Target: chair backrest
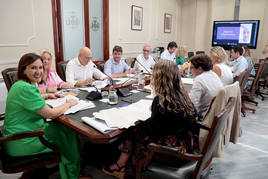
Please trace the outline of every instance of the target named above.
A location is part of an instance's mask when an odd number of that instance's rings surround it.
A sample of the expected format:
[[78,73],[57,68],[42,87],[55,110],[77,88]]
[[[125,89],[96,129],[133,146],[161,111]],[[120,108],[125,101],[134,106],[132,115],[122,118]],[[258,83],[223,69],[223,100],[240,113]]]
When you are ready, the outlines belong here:
[[8,68],[2,71],[2,75],[4,79],[4,81],[6,85],[8,91],[9,91],[11,87],[14,83],[15,82],[14,79],[15,76],[17,71],[17,68]]
[[97,67],[100,71],[104,72],[104,68],[105,62],[104,60],[94,60],[93,62]]
[[238,81],[240,85],[241,95],[243,91],[244,87],[245,89],[245,85],[246,85],[251,71],[253,67],[251,65],[250,67],[240,74],[234,78],[234,82],[237,81]]
[[268,58],[264,59],[260,59],[260,61],[258,62],[264,61],[265,63],[263,71],[261,74],[261,77],[259,78],[263,78],[267,77],[268,69]]
[[257,88],[260,78],[265,66],[265,60],[260,60],[260,63],[258,69],[256,70],[256,74],[252,84],[250,88],[250,93],[253,93],[251,94],[255,93],[255,91]]
[[231,111],[233,107],[234,109],[235,99],[234,97],[230,97],[226,106],[220,113],[215,116],[209,132],[204,146],[202,152],[203,156],[201,160],[199,160],[195,169],[193,178],[200,178],[200,176],[202,172],[206,165],[212,157],[212,155],[216,147],[216,145],[218,142],[220,135],[223,131],[225,125],[229,117]]
[[60,70],[59,74],[61,78],[65,81],[66,81],[66,69],[67,63],[70,61],[62,61],[57,64],[59,69],[60,69]]

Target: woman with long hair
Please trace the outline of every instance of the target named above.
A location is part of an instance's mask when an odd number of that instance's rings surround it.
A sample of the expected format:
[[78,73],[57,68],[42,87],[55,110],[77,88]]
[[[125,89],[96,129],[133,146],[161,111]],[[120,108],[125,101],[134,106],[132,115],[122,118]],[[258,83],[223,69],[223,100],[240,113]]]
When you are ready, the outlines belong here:
[[229,84],[233,83],[233,77],[231,69],[228,65],[229,65],[228,57],[225,51],[222,47],[218,46],[215,46],[217,47],[213,47],[210,51],[210,54],[213,65],[213,67],[212,71],[213,71],[218,75],[222,82],[224,86]]
[[132,155],[132,163],[145,155],[148,150],[146,146],[151,142],[156,142],[163,145],[176,146],[181,146],[181,144],[185,144],[187,152],[193,152],[194,148],[193,137],[193,127],[192,123],[197,115],[196,111],[187,93],[182,84],[180,74],[176,65],[174,62],[166,60],[158,61],[153,68],[151,85],[155,95],[152,103],[151,110],[152,111],[151,116],[146,122],[146,126],[144,130],[133,136],[123,144],[120,146],[121,154],[117,162],[110,166],[105,167],[102,171],[120,178],[124,177],[125,165]]

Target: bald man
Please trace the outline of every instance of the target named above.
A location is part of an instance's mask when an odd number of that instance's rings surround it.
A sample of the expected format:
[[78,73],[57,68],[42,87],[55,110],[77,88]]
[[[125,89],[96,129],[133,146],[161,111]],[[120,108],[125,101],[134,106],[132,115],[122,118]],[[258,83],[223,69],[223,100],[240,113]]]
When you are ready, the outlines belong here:
[[80,87],[92,84],[95,78],[96,79],[101,80],[108,79],[108,77],[99,70],[98,70],[96,66],[92,61],[92,54],[91,50],[87,47],[84,47],[80,49],[79,53],[78,58],[75,58],[69,61],[66,68],[66,81],[77,87]]
[[142,71],[148,73],[146,72],[150,73],[150,72],[153,67],[155,63],[154,59],[153,58],[150,54],[151,54],[151,47],[149,45],[145,45],[143,48],[143,53],[137,56],[136,61],[134,65],[134,70],[138,71]]

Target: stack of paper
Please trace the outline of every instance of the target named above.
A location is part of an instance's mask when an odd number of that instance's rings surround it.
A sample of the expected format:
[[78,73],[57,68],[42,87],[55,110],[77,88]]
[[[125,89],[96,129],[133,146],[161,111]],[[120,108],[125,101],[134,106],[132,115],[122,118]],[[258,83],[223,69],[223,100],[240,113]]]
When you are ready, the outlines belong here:
[[152,100],[146,100],[144,99],[137,102],[121,108],[113,108],[102,110],[98,112],[93,113],[94,117],[99,119],[103,119],[110,128],[112,127],[123,128],[127,128],[135,124],[136,121],[141,120],[143,121],[148,119],[151,115],[151,111],[150,109],[152,102]]
[[94,87],[85,87],[81,88],[77,88],[80,90],[89,92],[94,91],[96,91],[96,88]]
[[64,114],[66,114],[75,113],[75,112],[91,108],[94,108],[95,107],[94,103],[93,103],[90,101],[78,100],[80,99],[76,97],[71,95],[68,95],[63,98],[59,98],[55,99],[46,100],[46,103],[51,106],[54,107],[61,106],[59,105],[65,104],[67,99],[75,99],[79,102],[78,103],[67,110]]
[[83,121],[93,127],[99,131],[104,134],[106,134],[114,130],[119,129],[115,127],[108,127],[104,120],[93,118],[87,117],[83,117],[81,118],[82,120]]

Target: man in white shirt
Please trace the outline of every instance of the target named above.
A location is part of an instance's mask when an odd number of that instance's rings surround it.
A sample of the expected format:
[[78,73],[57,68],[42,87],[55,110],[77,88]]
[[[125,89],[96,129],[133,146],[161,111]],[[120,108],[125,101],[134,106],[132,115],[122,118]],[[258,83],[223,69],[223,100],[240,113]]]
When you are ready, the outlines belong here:
[[174,62],[175,64],[176,62],[176,60],[175,51],[177,47],[177,46],[176,42],[173,41],[169,43],[166,50],[161,54],[161,59],[165,60],[169,60]]
[[234,77],[238,76],[248,68],[248,63],[246,59],[242,56],[243,52],[243,50],[241,46],[234,46],[233,48],[232,46],[231,53],[231,57],[235,60],[232,63],[233,68],[232,72],[233,70],[233,77]]
[[69,61],[66,67],[66,81],[72,84],[73,86],[80,87],[92,84],[94,80],[94,79],[98,79],[102,80],[110,78],[109,77],[102,73],[91,60],[92,58],[92,54],[91,50],[87,47],[84,47],[80,49],[78,57],[79,58],[75,58]]
[[136,59],[134,66],[134,70],[138,71],[147,72],[145,73],[150,73],[150,72],[153,67],[155,63],[155,62],[152,56],[150,55],[151,51],[151,47],[149,45],[145,45],[143,48],[143,54],[138,55],[138,57]]
[[209,56],[202,54],[195,56],[191,58],[191,70],[194,76],[194,79],[192,88],[189,94],[189,96],[197,111],[199,115],[203,116],[208,108],[213,97],[217,95],[218,91],[223,87],[223,85],[220,79],[217,74],[212,71],[212,62]]

